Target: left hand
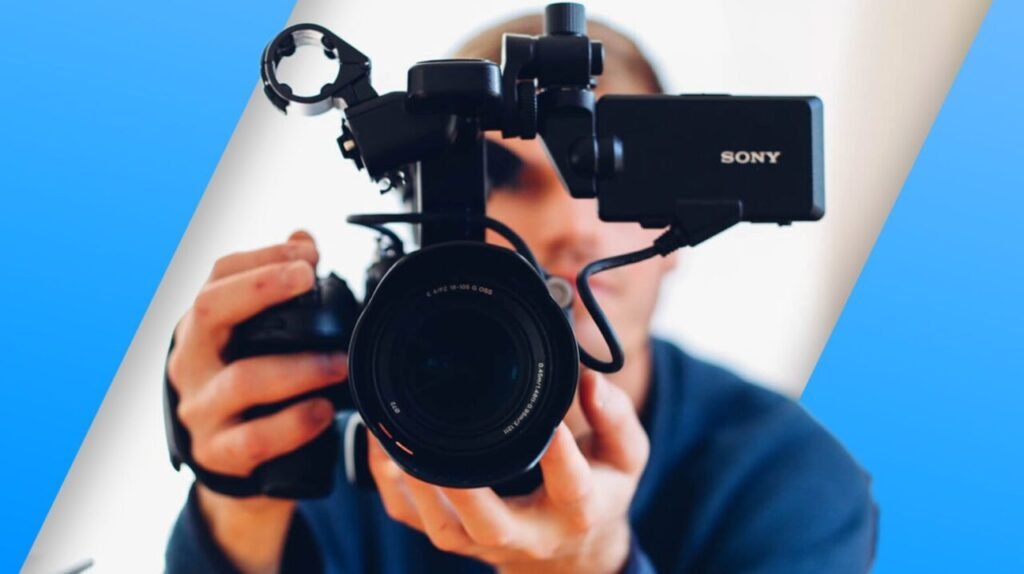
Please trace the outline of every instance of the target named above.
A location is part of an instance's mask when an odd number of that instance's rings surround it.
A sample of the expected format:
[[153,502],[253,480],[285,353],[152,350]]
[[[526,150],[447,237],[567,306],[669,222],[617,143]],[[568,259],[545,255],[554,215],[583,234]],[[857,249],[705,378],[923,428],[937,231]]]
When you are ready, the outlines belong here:
[[489,488],[459,489],[440,487],[419,480],[400,470],[374,438],[370,439],[370,466],[387,513],[394,519],[426,534],[438,549],[479,559],[504,572],[565,572],[610,573],[620,571],[626,562],[631,537],[627,512],[648,457],[649,441],[630,399],[623,391],[596,373],[585,371],[580,377],[580,403],[593,432],[577,442],[563,421],[540,462],[545,485],[527,497],[502,499]]

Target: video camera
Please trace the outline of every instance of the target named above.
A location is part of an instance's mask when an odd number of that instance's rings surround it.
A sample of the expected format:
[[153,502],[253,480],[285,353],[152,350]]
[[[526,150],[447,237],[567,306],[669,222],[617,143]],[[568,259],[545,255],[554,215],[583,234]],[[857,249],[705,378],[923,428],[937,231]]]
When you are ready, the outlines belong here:
[[[824,215],[822,105],[815,97],[647,96],[593,95],[605,59],[601,43],[587,38],[584,6],[563,2],[547,6],[543,36],[505,35],[502,66],[486,60],[454,59],[419,62],[409,70],[407,91],[378,95],[370,83],[370,59],[324,27],[302,23],[282,31],[264,50],[261,71],[266,97],[281,111],[313,115],[337,108],[345,110],[339,149],[384,190],[397,190],[414,204],[410,213],[353,215],[347,221],[381,233],[379,254],[367,274],[366,302],[362,305],[335,274],[319,279],[314,291],[266,311],[237,327],[223,356],[228,361],[261,354],[347,350],[350,398],[335,389],[313,393],[330,397],[341,411],[338,423],[308,445],[259,467],[250,477],[221,476],[203,469],[191,459],[187,431],[176,418],[176,392],[165,383],[169,443],[176,468],[185,461],[211,489],[237,496],[260,494],[292,498],[324,496],[331,490],[338,453],[342,453],[349,481],[370,483],[365,465],[367,429],[406,472],[428,482],[453,487],[490,486],[503,495],[528,492],[541,481],[538,462],[574,398],[580,365],[606,373],[623,367],[623,350],[587,283],[593,274],[693,246],[741,221],[786,224],[820,219]],[[589,263],[577,276],[576,291],[607,343],[611,359],[603,362],[578,346],[571,322],[573,287],[547,273],[513,229],[485,215],[488,188],[486,131],[500,131],[504,138],[541,139],[568,192],[575,198],[596,198],[601,220],[667,229],[649,248]],[[339,65],[337,75],[314,95],[301,95],[277,77],[278,66],[300,47],[313,45]],[[408,253],[388,224],[415,224],[420,248]],[[506,238],[513,250],[484,242],[487,228]],[[304,397],[250,411],[246,417],[263,416]]]

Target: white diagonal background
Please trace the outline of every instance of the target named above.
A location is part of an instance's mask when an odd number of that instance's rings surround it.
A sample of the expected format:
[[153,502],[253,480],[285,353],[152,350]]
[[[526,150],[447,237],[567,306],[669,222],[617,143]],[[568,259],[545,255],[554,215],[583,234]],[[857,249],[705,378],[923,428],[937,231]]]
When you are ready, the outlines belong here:
[[[801,392],[988,7],[986,0],[777,0],[696,0],[677,2],[593,0],[587,9],[633,34],[654,57],[672,91],[747,94],[816,94],[825,101],[827,200],[826,220],[785,229],[748,225],[733,229],[685,256],[679,272],[670,279],[655,323],[659,331],[696,353],[728,365],[751,378],[795,396]],[[191,478],[171,472],[164,445],[160,395],[163,360],[169,335],[219,255],[282,240],[294,228],[309,228],[321,243],[324,267],[360,279],[372,249],[371,235],[342,223],[348,213],[397,209],[394,199],[383,197],[337,153],[338,116],[282,117],[256,88],[35,543],[24,572],[56,573],[92,558],[95,572],[154,572],[162,569],[164,545]],[[525,10],[542,8],[542,3],[426,2],[353,2],[299,0],[290,22],[315,21],[328,26],[374,60],[374,83],[380,92],[404,89],[405,72],[416,60],[440,57],[481,26]],[[253,80],[256,85],[258,54],[253,54]]]

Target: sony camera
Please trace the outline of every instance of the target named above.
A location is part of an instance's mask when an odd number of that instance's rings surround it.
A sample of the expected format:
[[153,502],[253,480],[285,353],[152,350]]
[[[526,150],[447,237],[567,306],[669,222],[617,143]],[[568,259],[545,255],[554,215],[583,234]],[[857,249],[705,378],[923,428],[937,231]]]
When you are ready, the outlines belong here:
[[[204,470],[191,459],[188,433],[177,419],[175,391],[166,383],[166,413],[172,462],[190,464],[200,481],[217,491],[238,496],[258,494],[292,498],[324,496],[332,487],[340,455],[349,481],[367,483],[365,432],[371,432],[403,470],[425,481],[452,487],[491,486],[504,495],[529,491],[541,481],[538,462],[574,398],[580,365],[603,372],[616,372],[625,360],[619,342],[588,286],[590,275],[697,244],[741,221],[785,224],[819,219],[824,215],[822,105],[815,97],[736,97],[713,95],[594,96],[595,79],[603,70],[603,45],[587,37],[584,7],[565,2],[547,6],[543,36],[504,35],[503,63],[468,59],[423,61],[409,70],[407,91],[378,95],[371,85],[369,59],[330,31],[315,24],[299,24],[282,31],[264,50],[261,70],[266,96],[280,111],[314,114],[337,108],[345,110],[339,149],[383,188],[403,193],[413,208],[407,213],[354,215],[347,220],[381,233],[378,257],[367,273],[366,300],[360,303],[337,275],[320,278],[314,291],[266,311],[237,327],[225,352],[226,360],[271,353],[348,350],[349,384],[316,393],[330,396],[341,413],[337,423],[308,445],[260,467],[249,477],[222,476]],[[604,337],[612,359],[600,361],[577,344],[570,318],[574,288],[547,274],[513,230],[485,215],[489,155],[483,132],[500,131],[505,138],[541,138],[569,193],[575,198],[596,198],[600,219],[666,230],[649,248],[589,263],[578,275],[575,289]],[[302,46],[314,45],[340,67],[316,95],[301,95],[277,78],[278,65]],[[388,224],[414,224],[419,249],[408,251]],[[513,250],[484,242],[487,228],[507,238]],[[256,408],[245,416],[262,416],[286,404]]]

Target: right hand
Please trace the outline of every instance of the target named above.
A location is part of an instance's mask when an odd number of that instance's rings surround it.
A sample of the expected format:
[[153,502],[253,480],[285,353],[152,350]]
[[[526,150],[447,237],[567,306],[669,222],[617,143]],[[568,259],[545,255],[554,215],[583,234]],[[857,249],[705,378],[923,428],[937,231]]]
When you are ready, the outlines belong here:
[[[286,243],[253,251],[230,254],[218,260],[206,284],[176,329],[175,346],[168,359],[168,378],[179,396],[177,415],[190,434],[193,460],[203,468],[216,473],[244,477],[265,462],[292,451],[313,440],[334,421],[334,407],[328,399],[316,397],[297,402],[273,414],[245,421],[240,414],[255,406],[275,403],[343,381],[347,376],[347,361],[344,353],[305,353],[251,357],[226,364],[220,356],[236,325],[268,308],[312,289],[319,254],[311,236],[304,232],[295,232]],[[242,571],[273,570],[279,561],[295,502],[264,497],[234,498],[215,493],[198,484],[200,506],[218,543]]]

